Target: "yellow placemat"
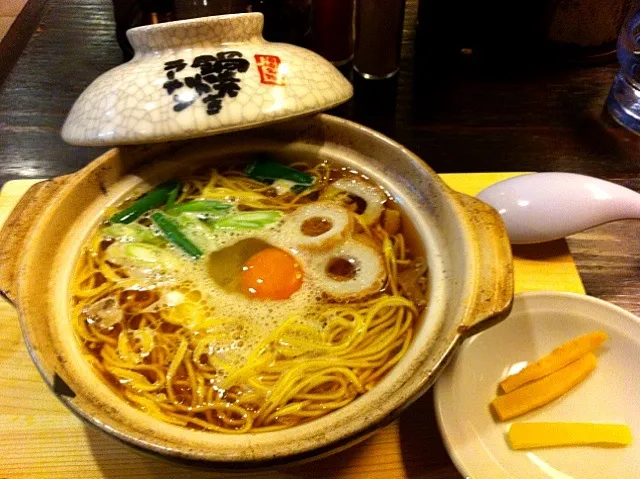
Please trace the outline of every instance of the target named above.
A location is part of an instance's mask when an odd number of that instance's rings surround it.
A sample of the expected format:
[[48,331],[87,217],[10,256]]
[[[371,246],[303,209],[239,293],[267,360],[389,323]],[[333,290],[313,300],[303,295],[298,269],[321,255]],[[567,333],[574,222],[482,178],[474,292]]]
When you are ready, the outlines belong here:
[[[20,479],[25,478],[94,478],[117,479],[134,478],[200,479],[216,477],[235,478],[241,475],[236,473],[223,475],[188,469],[134,453],[131,449],[85,425],[65,408],[46,387],[30,359],[22,339],[16,313],[8,303],[0,300],[0,478]],[[409,408],[400,420],[381,430],[370,439],[346,451],[308,466],[301,466],[285,470],[249,474],[255,478],[353,478],[370,479],[420,477],[425,478],[450,477],[436,465],[444,452],[427,398]],[[585,292],[565,242],[558,241],[542,246],[513,248],[516,292],[540,289]],[[492,183],[516,175],[507,173],[455,174],[442,175],[443,180],[456,190],[473,195]],[[31,179],[7,182],[0,193],[0,226],[27,189],[37,181]],[[436,459],[430,464],[428,454],[433,454]]]

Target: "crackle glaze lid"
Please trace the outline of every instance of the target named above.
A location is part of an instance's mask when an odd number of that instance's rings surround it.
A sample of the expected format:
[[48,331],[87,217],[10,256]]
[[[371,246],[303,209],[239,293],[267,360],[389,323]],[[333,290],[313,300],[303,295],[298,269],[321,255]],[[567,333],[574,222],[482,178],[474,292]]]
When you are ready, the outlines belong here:
[[101,75],[82,93],[73,106],[62,129],[62,138],[70,144],[99,146],[148,143],[207,136],[220,133],[250,128],[327,110],[348,100],[353,95],[353,88],[344,76],[329,62],[313,52],[293,45],[267,42],[262,38],[263,18],[261,12],[203,18],[146,26],[128,30],[127,35],[135,51],[134,59]]

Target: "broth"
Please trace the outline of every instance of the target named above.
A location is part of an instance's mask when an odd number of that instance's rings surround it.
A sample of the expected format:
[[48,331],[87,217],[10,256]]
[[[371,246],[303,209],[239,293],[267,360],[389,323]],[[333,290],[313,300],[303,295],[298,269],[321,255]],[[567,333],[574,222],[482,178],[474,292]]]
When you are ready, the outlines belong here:
[[382,189],[355,171],[322,163],[315,165],[296,163],[285,166],[262,157],[248,165],[230,165],[225,171],[206,170],[162,185],[140,198],[128,200],[100,224],[85,245],[73,277],[71,295],[75,331],[89,362],[125,401],[152,416],[172,424],[224,433],[262,432],[291,427],[330,413],[371,389],[400,360],[408,348],[420,313],[427,303],[426,265],[421,257],[413,256],[406,244],[417,245],[414,228],[395,203]]

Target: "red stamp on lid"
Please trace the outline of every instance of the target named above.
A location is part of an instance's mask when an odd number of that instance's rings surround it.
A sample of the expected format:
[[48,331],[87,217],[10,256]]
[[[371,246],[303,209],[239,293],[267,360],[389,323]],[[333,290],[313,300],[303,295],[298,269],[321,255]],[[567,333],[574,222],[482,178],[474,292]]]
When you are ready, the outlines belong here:
[[285,84],[285,76],[280,67],[281,61],[279,57],[274,55],[268,55],[256,54],[255,58],[261,79],[261,83],[266,84],[284,86]]

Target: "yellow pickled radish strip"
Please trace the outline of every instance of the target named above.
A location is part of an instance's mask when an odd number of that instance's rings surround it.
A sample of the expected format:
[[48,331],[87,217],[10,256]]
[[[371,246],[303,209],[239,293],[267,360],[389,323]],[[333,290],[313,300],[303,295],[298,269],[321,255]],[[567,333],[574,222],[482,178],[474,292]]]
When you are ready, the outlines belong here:
[[541,379],[523,386],[509,393],[497,397],[492,401],[491,406],[500,420],[507,420],[521,415],[546,404],[559,397],[586,378],[591,371],[595,368],[597,360],[595,355],[590,352],[563,368]]
[[607,334],[603,331],[598,331],[581,336],[567,342],[555,349],[549,354],[530,364],[516,374],[509,376],[499,383],[502,391],[508,393],[529,382],[539,379],[556,371],[575,361],[582,356],[598,348],[607,338]]
[[525,449],[547,447],[588,445],[607,446],[628,446],[632,440],[631,429],[625,424],[572,423],[536,422],[529,423],[513,423],[508,433],[508,438],[512,449]]

